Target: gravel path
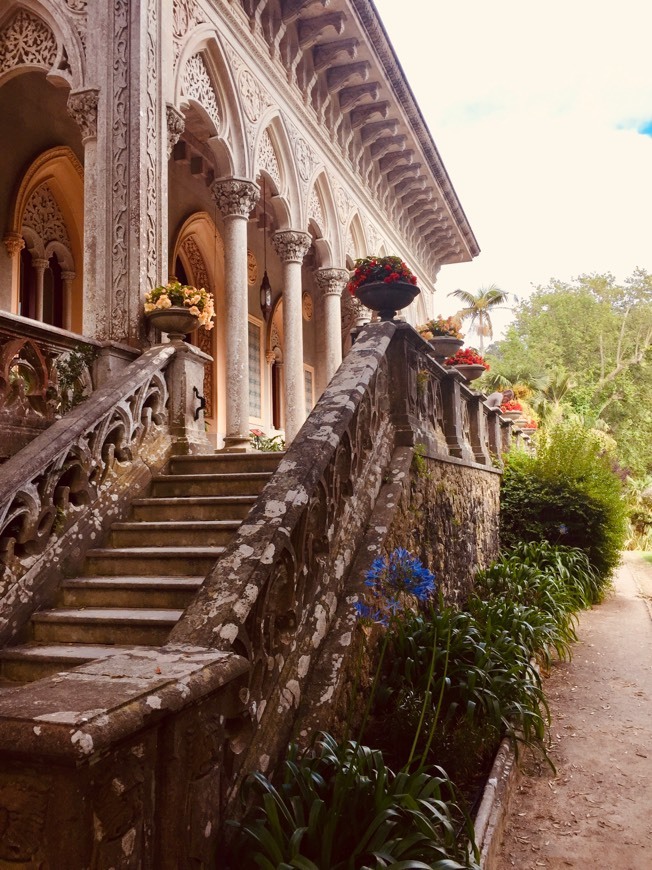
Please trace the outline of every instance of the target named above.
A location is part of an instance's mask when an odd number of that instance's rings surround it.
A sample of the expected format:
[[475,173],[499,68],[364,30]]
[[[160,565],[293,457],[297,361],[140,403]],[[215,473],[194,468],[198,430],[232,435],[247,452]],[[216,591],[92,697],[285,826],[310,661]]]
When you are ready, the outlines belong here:
[[602,604],[581,615],[572,661],[555,665],[545,684],[552,715],[551,738],[556,774],[541,764],[528,762],[513,795],[495,870],[565,870],[570,867],[585,870],[652,870],[652,565],[644,561],[641,553],[627,553],[614,581],[615,589]]

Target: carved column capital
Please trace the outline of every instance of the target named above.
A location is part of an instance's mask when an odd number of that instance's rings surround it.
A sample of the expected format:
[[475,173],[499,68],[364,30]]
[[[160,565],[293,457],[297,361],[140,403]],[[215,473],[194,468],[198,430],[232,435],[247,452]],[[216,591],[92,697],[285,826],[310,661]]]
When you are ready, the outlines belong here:
[[76,272],[72,271],[62,271],[61,274],[62,281],[69,282],[73,281],[76,277]]
[[82,140],[84,144],[89,140],[97,137],[97,119],[99,96],[99,90],[94,88],[71,92],[68,98],[67,106],[68,112],[80,128],[82,135]]
[[347,270],[335,268],[325,268],[314,271],[313,275],[317,286],[324,296],[332,296],[341,297],[342,292],[347,283],[349,278],[349,274]]
[[174,146],[178,141],[185,129],[185,119],[183,115],[174,105],[167,103],[166,108],[167,142],[167,157],[170,158]]
[[256,183],[244,179],[230,178],[215,180],[211,186],[211,191],[219,209],[224,217],[232,216],[248,218],[260,196],[260,189]]
[[312,240],[309,234],[301,231],[289,230],[275,232],[272,238],[273,245],[280,259],[284,262],[292,262],[301,263],[310,246]]
[[15,232],[10,232],[5,235],[3,240],[8,252],[9,256],[13,257],[20,254],[20,253],[25,247],[25,241],[21,235]]
[[36,271],[44,271],[48,265],[48,260],[44,258],[36,257],[32,257],[32,265]]

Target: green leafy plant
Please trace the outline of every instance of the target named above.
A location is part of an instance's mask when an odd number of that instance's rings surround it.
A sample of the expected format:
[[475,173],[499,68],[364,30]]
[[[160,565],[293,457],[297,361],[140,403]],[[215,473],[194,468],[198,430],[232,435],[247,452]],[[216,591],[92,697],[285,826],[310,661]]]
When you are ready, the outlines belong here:
[[54,364],[57,377],[58,399],[57,411],[64,414],[82,402],[86,397],[85,386],[83,382],[83,376],[89,372],[97,356],[98,351],[95,347],[88,345],[79,345],[73,349],[66,352],[57,358]]
[[313,750],[301,751],[292,743],[277,779],[270,780],[258,772],[247,780],[244,797],[250,803],[250,810],[242,823],[236,825],[237,833],[232,845],[228,866],[232,869],[257,866],[266,870],[283,867],[305,870],[351,870],[392,866],[404,868],[432,868],[436,870],[477,870],[478,864],[468,845],[473,839],[472,823],[455,801],[455,788],[443,772],[437,769],[395,773],[387,767],[380,752],[352,741],[339,744],[331,735],[321,734]]
[[626,510],[620,480],[612,470],[611,460],[602,440],[597,434],[576,421],[561,421],[539,434],[536,456],[515,449],[506,455],[501,491],[501,545],[508,549],[522,541],[559,543],[584,550],[592,566],[602,578],[607,579],[619,561],[626,534]]
[[285,441],[282,435],[278,434],[270,437],[265,434],[262,430],[256,429],[250,430],[250,442],[253,448],[265,452],[280,452],[285,450]]

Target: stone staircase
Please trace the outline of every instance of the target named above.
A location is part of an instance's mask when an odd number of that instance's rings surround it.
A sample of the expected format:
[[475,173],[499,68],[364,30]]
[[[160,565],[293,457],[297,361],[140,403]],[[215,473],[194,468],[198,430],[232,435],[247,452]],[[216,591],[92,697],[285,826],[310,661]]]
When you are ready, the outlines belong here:
[[83,575],[63,581],[55,608],[35,612],[26,629],[25,642],[0,651],[0,684],[5,687],[32,681],[126,649],[165,644],[168,635],[277,466],[282,453],[213,454],[172,457],[167,473],[153,479],[148,497],[133,500],[130,519],[112,524],[106,546],[88,551]]

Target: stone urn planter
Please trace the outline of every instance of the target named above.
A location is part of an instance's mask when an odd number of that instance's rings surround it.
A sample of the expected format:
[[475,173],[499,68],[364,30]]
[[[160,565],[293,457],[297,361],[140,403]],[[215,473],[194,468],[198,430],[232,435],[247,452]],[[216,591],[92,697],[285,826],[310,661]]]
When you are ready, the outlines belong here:
[[380,281],[372,281],[361,285],[355,290],[355,295],[365,307],[377,312],[381,321],[389,321],[393,320],[398,311],[408,306],[421,291],[416,285],[407,282],[399,281],[388,283]]
[[437,362],[441,363],[447,358],[454,355],[458,349],[462,347],[463,343],[463,339],[450,336],[435,336],[428,340],[434,352]]
[[480,377],[485,372],[485,366],[478,364],[459,364],[451,367],[460,372],[468,383]]
[[149,321],[158,329],[168,334],[171,341],[177,339],[183,340],[186,334],[196,329],[199,323],[199,316],[190,312],[187,307],[177,306],[163,309],[157,309],[145,314]]
[[522,417],[522,412],[518,410],[511,411],[501,411],[501,415],[516,422],[518,420]]

